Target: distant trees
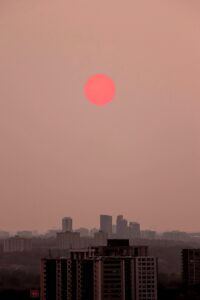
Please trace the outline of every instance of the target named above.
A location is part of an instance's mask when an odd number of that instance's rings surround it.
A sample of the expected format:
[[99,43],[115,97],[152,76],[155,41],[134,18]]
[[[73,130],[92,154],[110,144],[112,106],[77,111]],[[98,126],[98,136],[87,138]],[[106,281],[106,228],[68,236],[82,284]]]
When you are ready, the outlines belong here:
[[[40,283],[39,273],[35,273],[21,270],[16,270],[0,269],[0,291],[6,290],[10,290],[14,289],[21,290],[28,289],[31,287],[39,287]],[[0,298],[1,300],[1,296]]]

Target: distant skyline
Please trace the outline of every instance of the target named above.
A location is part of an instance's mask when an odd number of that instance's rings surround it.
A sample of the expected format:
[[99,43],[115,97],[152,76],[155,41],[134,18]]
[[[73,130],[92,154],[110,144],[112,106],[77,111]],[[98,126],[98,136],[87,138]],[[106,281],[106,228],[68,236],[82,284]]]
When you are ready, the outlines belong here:
[[[39,228],[18,228],[14,230],[15,229],[10,229],[1,228],[0,226],[0,231],[8,231],[13,234],[17,232],[18,231],[31,231],[36,233],[36,232],[40,233],[44,233],[48,231],[55,230],[62,230],[63,227],[62,222],[62,221],[64,217],[59,220],[58,224],[53,224],[49,226],[51,227],[41,229]],[[129,226],[131,222],[134,222],[139,223],[141,232],[142,231],[149,230],[155,231],[158,233],[176,231],[181,231],[190,233],[195,232],[200,232],[200,230],[195,231],[181,230],[178,228],[166,229],[162,230],[158,230],[154,228],[150,228],[144,227],[142,223],[137,220],[131,219],[133,220],[127,220],[126,217],[127,216],[123,216],[127,221]],[[90,230],[96,229],[101,231],[100,224],[100,215],[99,215],[95,224],[91,224],[90,226],[84,226],[74,221],[73,217],[69,216],[66,218],[71,218],[73,223],[73,227],[72,231],[75,231],[82,228],[86,228]],[[113,216],[112,215],[113,223],[112,221],[112,226],[116,226],[117,216],[113,218]],[[121,216],[121,214],[117,215],[120,216]]]
[[[98,1],[88,0],[86,6],[84,1],[67,1],[1,0],[0,5],[0,144],[0,229],[12,230],[25,229],[35,229],[44,230],[58,225],[65,215],[73,217],[75,227],[97,227],[100,213],[115,216],[121,212],[128,220],[141,222],[142,227],[160,231],[176,229],[186,231],[200,231],[200,85],[200,1],[166,1],[154,0]],[[90,76],[98,73],[106,74],[112,78],[116,86],[115,100],[102,107],[91,105],[84,95],[84,85]]]

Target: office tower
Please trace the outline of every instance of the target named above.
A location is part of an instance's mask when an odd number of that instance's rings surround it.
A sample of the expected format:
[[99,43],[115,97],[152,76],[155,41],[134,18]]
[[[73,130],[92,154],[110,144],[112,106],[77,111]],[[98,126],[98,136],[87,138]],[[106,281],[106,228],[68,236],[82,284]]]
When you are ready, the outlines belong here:
[[112,216],[106,215],[100,215],[100,230],[109,234],[112,234]]
[[64,217],[62,220],[62,228],[63,232],[68,231],[72,231],[72,219],[69,217]]
[[42,260],[41,267],[41,300],[92,300],[157,300],[157,258],[148,256],[148,248],[145,246],[135,247],[137,246],[129,246],[129,240],[114,240],[108,240],[107,246],[92,247],[86,250],[71,250],[68,258],[59,258],[55,259],[47,258]]
[[118,237],[121,238],[128,238],[129,234],[128,225],[128,223],[126,219],[124,219],[122,215],[118,215],[117,217],[116,226],[116,232]]
[[200,249],[183,249],[182,252],[182,274],[183,280],[186,285],[193,285],[200,284]]
[[123,215],[118,215],[116,221],[116,232],[119,233],[122,221],[123,221]]
[[22,252],[31,251],[32,249],[32,239],[28,238],[24,238],[16,236],[4,240],[3,247],[3,252]]
[[140,238],[140,224],[135,222],[130,222],[129,225],[129,234],[130,238]]

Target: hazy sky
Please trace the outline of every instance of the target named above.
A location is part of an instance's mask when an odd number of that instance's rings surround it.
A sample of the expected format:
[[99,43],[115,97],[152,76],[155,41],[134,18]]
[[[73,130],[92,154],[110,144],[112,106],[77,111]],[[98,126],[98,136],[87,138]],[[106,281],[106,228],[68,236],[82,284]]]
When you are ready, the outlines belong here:
[[[98,214],[105,213],[115,216],[120,212],[130,220],[141,222],[143,228],[162,230],[176,229],[185,230],[200,230],[200,30],[200,0],[100,0],[0,0],[0,205],[0,229],[43,229],[60,226],[60,219],[64,216],[73,216],[75,226],[98,226]],[[90,104],[84,97],[84,85],[89,76],[96,73],[104,73],[112,77],[116,85],[116,96],[113,102],[101,107]]]

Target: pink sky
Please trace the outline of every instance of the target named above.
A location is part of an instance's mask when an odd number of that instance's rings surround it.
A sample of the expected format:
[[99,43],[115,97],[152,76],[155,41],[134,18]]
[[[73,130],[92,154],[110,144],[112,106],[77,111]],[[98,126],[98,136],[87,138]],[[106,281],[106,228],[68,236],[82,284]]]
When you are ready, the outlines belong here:
[[[200,0],[169,0],[127,0],[123,1],[109,0],[67,0],[0,0],[0,204],[0,229],[44,229],[60,225],[60,219],[64,216],[73,216],[75,226],[98,226],[98,215],[103,212],[115,216],[120,212],[130,220],[141,222],[143,228],[162,230],[178,229],[187,231],[200,230],[200,37]],[[116,85],[116,96],[114,102],[102,107],[92,105],[84,97],[84,85],[89,76],[96,73],[104,73],[112,77]]]

